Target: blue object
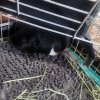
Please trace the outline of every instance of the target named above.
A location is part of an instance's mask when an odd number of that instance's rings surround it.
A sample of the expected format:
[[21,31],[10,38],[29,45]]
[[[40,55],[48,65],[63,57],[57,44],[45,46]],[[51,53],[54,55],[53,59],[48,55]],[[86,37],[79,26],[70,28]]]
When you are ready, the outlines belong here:
[[67,52],[68,50],[71,54],[72,55],[73,55],[75,59],[79,59],[77,60],[79,64],[79,68],[80,66],[82,70],[94,81],[95,81],[98,86],[100,86],[100,75],[99,75],[91,68],[87,66],[82,65],[84,64],[84,60],[80,57],[73,51],[72,52],[71,48],[67,48]]

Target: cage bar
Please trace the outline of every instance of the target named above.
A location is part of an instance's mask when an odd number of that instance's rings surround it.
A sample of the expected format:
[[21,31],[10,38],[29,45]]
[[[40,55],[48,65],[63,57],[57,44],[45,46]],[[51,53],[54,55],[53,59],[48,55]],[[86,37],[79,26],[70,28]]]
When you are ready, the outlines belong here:
[[[51,32],[60,34],[65,36],[72,37],[74,36],[67,34],[65,34],[65,33],[54,30],[40,26],[26,21],[16,18],[9,16],[8,16],[4,14],[2,14],[2,16],[7,17],[20,22],[33,26],[38,28],[46,30]],[[100,45],[100,44],[92,41],[90,41],[80,37],[75,37],[75,39],[80,40],[85,42],[90,43],[97,45]]]
[[20,19],[9,16],[8,16],[4,14],[2,14],[2,16],[7,17],[16,21],[18,21],[32,26],[42,29],[52,32],[56,33],[70,37],[73,37],[71,35],[65,34],[65,33],[54,30],[44,27],[31,23]]
[[20,6],[19,8],[20,4],[19,6],[19,0],[17,0],[17,12],[19,16],[20,12]]
[[88,14],[88,12],[83,10],[79,9],[66,5],[60,3],[50,0],[44,0],[42,1],[48,2],[52,4],[66,8],[71,10],[85,14]]
[[95,4],[91,9],[90,11],[80,26],[76,32],[74,36],[74,39],[84,24],[91,14],[96,7],[100,2],[100,0],[98,0]]

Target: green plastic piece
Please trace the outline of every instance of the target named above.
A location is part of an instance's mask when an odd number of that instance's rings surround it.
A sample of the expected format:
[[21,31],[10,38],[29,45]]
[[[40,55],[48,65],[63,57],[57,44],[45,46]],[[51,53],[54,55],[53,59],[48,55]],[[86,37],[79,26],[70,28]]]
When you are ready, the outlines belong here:
[[79,65],[81,68],[85,73],[86,74],[94,81],[95,81],[98,86],[100,86],[100,75],[99,75],[90,67],[82,65],[84,64],[84,60],[80,57],[74,52],[70,49],[72,48],[67,48],[67,52],[68,51],[73,55],[75,59],[79,59],[77,60],[79,64]]

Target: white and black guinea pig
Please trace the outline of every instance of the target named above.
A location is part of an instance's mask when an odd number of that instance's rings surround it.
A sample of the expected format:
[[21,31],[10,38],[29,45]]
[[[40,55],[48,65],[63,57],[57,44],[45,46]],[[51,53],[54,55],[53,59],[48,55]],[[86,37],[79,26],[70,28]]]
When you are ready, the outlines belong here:
[[29,52],[30,54],[30,52],[33,53],[35,52],[48,54],[52,56],[54,56],[61,53],[69,44],[70,40],[71,39],[62,35],[50,32],[36,28],[22,23],[18,22],[16,23],[11,27],[10,32],[10,42],[15,46],[20,49],[20,50]]

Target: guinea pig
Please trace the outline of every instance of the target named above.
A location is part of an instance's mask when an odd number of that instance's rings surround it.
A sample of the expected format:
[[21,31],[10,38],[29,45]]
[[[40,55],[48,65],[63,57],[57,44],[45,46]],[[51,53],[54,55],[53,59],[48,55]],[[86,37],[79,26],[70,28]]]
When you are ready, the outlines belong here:
[[[16,23],[10,28],[10,32],[14,32],[10,34],[10,43],[11,43],[18,48],[23,51],[26,51],[30,53],[30,52],[32,53],[36,52],[40,53],[44,53],[49,55],[54,56],[61,53],[69,44],[70,40],[71,39],[62,35],[50,32],[36,28],[19,22],[18,21],[16,25]],[[16,31],[13,30],[17,29],[16,30]]]

